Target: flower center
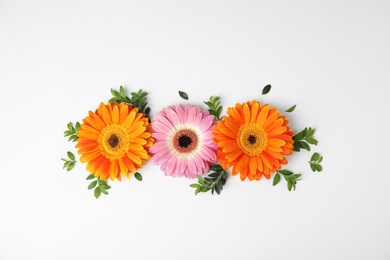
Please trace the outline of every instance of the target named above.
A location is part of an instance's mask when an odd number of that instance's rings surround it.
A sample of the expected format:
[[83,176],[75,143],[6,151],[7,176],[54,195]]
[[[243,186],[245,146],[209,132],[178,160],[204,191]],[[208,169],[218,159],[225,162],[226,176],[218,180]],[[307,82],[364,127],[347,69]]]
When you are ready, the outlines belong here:
[[266,133],[262,127],[254,123],[251,123],[246,125],[242,125],[239,130],[238,135],[236,140],[239,147],[244,153],[250,156],[254,156],[258,155],[263,151],[264,151],[267,145],[268,139]]
[[113,148],[115,148],[119,143],[119,139],[116,134],[112,134],[109,138],[108,141],[109,145]]
[[178,140],[179,146],[183,148],[186,148],[192,143],[192,139],[188,136],[186,135],[182,135],[184,136],[180,136]]
[[197,148],[198,142],[198,138],[197,134],[193,131],[188,129],[182,129],[175,133],[172,139],[172,145],[175,150],[180,154],[187,154],[192,152]]
[[129,149],[130,143],[130,138],[128,134],[127,129],[121,125],[115,124],[111,124],[102,130],[98,138],[98,146],[101,152],[107,159],[114,160],[121,158],[126,154]]

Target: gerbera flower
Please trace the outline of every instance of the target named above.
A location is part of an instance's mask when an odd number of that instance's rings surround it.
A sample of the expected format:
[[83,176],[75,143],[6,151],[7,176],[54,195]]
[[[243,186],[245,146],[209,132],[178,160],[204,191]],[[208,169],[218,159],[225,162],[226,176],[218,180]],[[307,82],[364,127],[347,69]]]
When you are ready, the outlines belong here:
[[188,178],[195,178],[200,174],[207,173],[210,169],[210,165],[217,161],[216,153],[217,147],[213,142],[213,137],[212,133],[215,125],[215,117],[209,114],[208,110],[202,111],[198,106],[186,105],[179,105],[177,106],[170,106],[165,108],[154,116],[152,120],[153,136],[156,141],[150,149],[152,155],[151,162],[156,165],[160,165],[161,170],[168,176],[180,177],[184,175]]
[[129,179],[131,173],[135,173],[137,168],[142,167],[150,156],[147,149],[152,145],[154,140],[151,136],[151,128],[148,120],[143,113],[139,113],[137,108],[132,108],[132,106],[125,103],[109,103],[106,105],[102,102],[95,113],[89,110],[89,115],[83,119],[80,129],[77,133],[78,137],[76,148],[78,148],[78,154],[81,154],[80,161],[87,162],[87,170],[103,180],[111,179],[112,180],[117,179],[121,182],[121,173]]
[[277,170],[281,169],[281,165],[288,163],[284,156],[292,154],[293,142],[292,138],[293,134],[288,125],[288,121],[285,116],[279,115],[277,108],[270,108],[267,103],[261,107],[258,101],[251,101],[228,108],[227,113],[228,115],[218,122],[214,130],[215,141],[218,145],[218,151],[217,155],[220,160],[221,166],[225,168],[233,167],[232,172],[232,176],[240,172],[240,177],[242,181],[248,177],[249,180],[259,180],[263,175],[269,180],[270,174]]

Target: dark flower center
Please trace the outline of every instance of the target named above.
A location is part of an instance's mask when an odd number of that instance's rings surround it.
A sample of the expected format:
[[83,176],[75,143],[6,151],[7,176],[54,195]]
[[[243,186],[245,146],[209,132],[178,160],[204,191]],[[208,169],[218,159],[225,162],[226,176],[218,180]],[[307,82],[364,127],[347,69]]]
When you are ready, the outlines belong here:
[[192,140],[189,136],[185,135],[181,135],[183,136],[180,136],[178,140],[179,144],[179,146],[183,148],[187,148],[190,144],[191,146]]
[[116,134],[112,134],[109,138],[108,141],[109,145],[113,148],[115,148],[119,143],[119,139]]
[[248,139],[247,139],[250,144],[255,144],[256,142],[256,136],[252,135],[249,135]]

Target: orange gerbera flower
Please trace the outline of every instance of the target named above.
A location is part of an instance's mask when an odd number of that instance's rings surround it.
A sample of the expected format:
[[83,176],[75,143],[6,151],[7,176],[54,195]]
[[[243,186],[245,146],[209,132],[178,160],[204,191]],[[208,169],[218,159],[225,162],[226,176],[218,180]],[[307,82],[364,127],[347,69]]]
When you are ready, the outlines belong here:
[[151,136],[151,128],[148,120],[143,113],[139,113],[137,108],[132,108],[132,106],[125,103],[109,103],[106,105],[102,102],[95,113],[89,110],[89,116],[84,118],[79,131],[77,133],[78,137],[76,148],[78,148],[78,154],[81,154],[80,161],[87,163],[86,169],[103,180],[111,179],[112,180],[117,179],[121,182],[121,173],[129,179],[131,173],[135,173],[137,168],[142,167],[150,157],[148,150],[154,140]]
[[249,180],[260,180],[263,174],[269,180],[270,174],[277,170],[281,169],[281,164],[288,163],[284,156],[292,154],[293,142],[292,138],[293,134],[288,125],[288,121],[285,116],[281,116],[276,108],[269,108],[268,104],[261,106],[258,101],[254,101],[238,104],[234,107],[229,107],[227,111],[228,115],[218,122],[214,129],[214,133],[215,140],[218,145],[218,151],[217,155],[220,160],[221,166],[226,169],[233,166],[232,172],[233,176],[240,172],[240,177],[243,182],[247,176]]

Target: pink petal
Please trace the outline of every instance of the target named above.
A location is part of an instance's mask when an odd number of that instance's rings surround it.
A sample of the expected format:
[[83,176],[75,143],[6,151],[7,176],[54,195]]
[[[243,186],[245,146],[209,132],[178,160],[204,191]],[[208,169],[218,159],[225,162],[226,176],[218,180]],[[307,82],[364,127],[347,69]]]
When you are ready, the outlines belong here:
[[176,114],[175,110],[170,110],[168,111],[167,112],[167,117],[172,123],[174,127],[176,127],[180,125],[180,120],[177,113]]
[[170,130],[167,126],[160,122],[156,122],[152,124],[152,127],[155,132],[159,132],[167,135],[170,133],[171,133],[171,128]]

